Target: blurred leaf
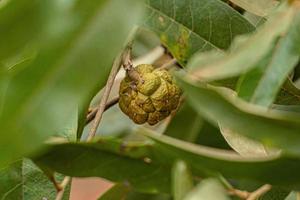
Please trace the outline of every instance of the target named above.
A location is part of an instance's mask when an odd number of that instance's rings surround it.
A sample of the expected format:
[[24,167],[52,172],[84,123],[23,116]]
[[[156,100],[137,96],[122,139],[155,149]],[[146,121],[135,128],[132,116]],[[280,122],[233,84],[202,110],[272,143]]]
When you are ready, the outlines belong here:
[[198,64],[196,69],[190,71],[189,74],[194,80],[215,80],[227,78],[235,76],[246,72],[254,68],[259,61],[265,56],[267,55],[273,46],[274,41],[288,30],[295,17],[297,11],[294,7],[288,8],[282,7],[277,12],[275,16],[267,22],[255,33],[250,36],[243,36],[236,39],[232,45],[230,50],[227,54],[223,56],[219,55],[215,59],[211,60],[207,60],[206,65],[201,62]]
[[137,190],[141,192],[154,193],[161,192],[165,193],[170,191],[170,167],[166,168],[151,160],[148,153],[151,143],[132,143],[123,143],[115,139],[103,139],[96,143],[71,143],[52,145],[51,149],[38,157],[34,159],[40,165],[70,176],[81,177],[94,177],[92,176],[102,177],[114,182],[121,182],[125,181]]
[[269,63],[271,61],[272,55],[275,49],[276,49],[275,42],[274,43],[271,51],[259,61],[255,64],[255,68],[245,74],[241,75],[237,82],[236,89],[237,95],[241,98],[249,102],[255,103],[255,102],[252,98],[252,97],[259,82],[263,75],[264,75],[266,67]]
[[241,15],[226,4],[218,0],[189,0],[185,1],[179,0],[167,0],[163,1],[155,0],[148,0],[148,15],[145,22],[146,26],[155,32],[160,36],[161,41],[181,64],[185,63],[189,57],[197,51],[204,51],[212,49],[224,49],[228,48],[233,38],[237,35],[254,31],[255,28],[245,19]]
[[[180,139],[191,142],[195,142],[199,134],[204,122],[197,112],[186,102],[185,101],[179,110],[173,118],[164,133],[166,135]],[[185,122],[185,126],[177,126],[182,123]]]
[[223,136],[229,145],[237,152],[241,155],[246,157],[257,156],[265,156],[269,154],[268,150],[265,147],[265,146],[258,142],[254,140],[252,140],[242,135],[238,134],[227,128],[221,127],[220,125],[220,129]]
[[150,194],[140,193],[133,190],[125,183],[119,183],[114,186],[100,197],[99,200],[123,200],[171,200],[171,198],[169,195],[165,194]]
[[[52,1],[43,1],[43,2],[35,0],[32,1],[28,0],[18,1],[20,0],[10,0],[2,4],[0,8],[0,59],[1,61],[5,60],[10,57],[12,57],[23,50],[26,46],[31,45],[39,45],[43,42],[42,37],[46,35],[45,32],[49,27],[53,21],[57,20],[57,18],[61,15],[58,1],[54,0]],[[57,28],[56,26],[51,28]],[[57,31],[53,29],[52,31]]]
[[251,180],[263,184],[267,182],[275,186],[283,186],[290,189],[300,189],[299,181],[300,177],[299,169],[300,165],[299,158],[293,157],[285,154],[274,156],[245,158],[231,151],[226,151],[185,142],[166,136],[160,136],[154,133],[146,131],[142,131],[141,133],[153,139],[156,143],[150,142],[143,144],[137,144],[124,143],[109,139],[103,139],[96,143],[77,143],[59,144],[55,145],[48,151],[39,156],[34,159],[40,165],[49,167],[51,169],[63,174],[78,177],[91,177],[95,176],[102,177],[115,182],[126,182],[136,190],[140,192],[152,193],[156,193],[160,192],[165,193],[170,192],[170,173],[173,163],[178,160],[182,160],[188,164],[194,176],[200,177],[217,176],[221,173],[226,178],[238,180]]
[[[226,151],[194,144],[182,141],[166,136],[159,136],[153,132],[143,131],[142,134],[147,136],[156,141],[153,148],[154,154],[153,160],[160,162],[166,165],[180,159],[186,162],[191,168],[193,175],[202,177],[213,176],[217,176],[220,172],[226,178],[242,180],[253,180],[264,184],[265,182],[275,185],[279,185],[288,188],[300,188],[299,181],[300,174],[299,171],[300,163],[298,158],[287,156],[289,155],[266,156],[265,158],[259,157],[249,157],[247,158],[240,156],[232,151]],[[294,174],[291,177],[290,174]]]
[[191,173],[188,168],[188,167],[184,161],[183,161],[180,160],[175,162],[173,167],[172,174],[172,178],[173,192],[174,200],[183,200],[186,195],[193,187],[193,181]]
[[220,132],[219,127],[214,126],[214,125],[209,122],[205,120],[204,121],[203,127],[201,130],[199,134],[197,140],[196,138],[196,143],[201,145],[218,148],[223,149],[232,149],[228,144]]
[[[252,92],[250,102],[268,107],[271,105],[284,82],[290,73],[297,64],[300,57],[300,12],[295,18],[292,23],[290,28],[287,34],[279,39],[271,56],[267,58],[267,63],[263,62],[261,68],[256,70],[257,72],[250,71],[243,79],[244,80],[242,84],[247,85],[247,92],[250,87],[250,91]],[[256,80],[255,81],[255,85],[248,81],[252,79]],[[241,90],[246,86],[242,86]]]
[[[23,158],[12,163],[6,166],[0,170],[0,198],[13,200],[17,199],[28,200],[39,200],[44,198],[49,199],[55,199],[57,191],[53,183],[49,180],[50,176],[53,176],[57,182],[61,182],[63,180],[64,176],[60,174],[56,174],[50,169],[43,168],[39,169],[40,166],[38,166],[29,159]],[[77,115],[75,111],[72,116],[66,121],[64,126],[59,133],[59,136],[67,141],[76,141]],[[69,199],[70,189],[70,184],[68,184],[65,190],[63,199]]]
[[160,43],[159,39],[156,35],[156,34],[151,31],[147,30],[148,29],[139,28],[134,39],[132,50],[132,53],[134,57],[137,57],[142,56],[149,52],[152,48],[153,49],[159,45],[160,45]]
[[205,118],[215,123],[219,123],[233,131],[246,136],[250,138],[255,139],[270,147],[276,147],[281,148],[293,154],[298,155],[300,150],[298,141],[300,141],[299,134],[300,126],[299,115],[295,113],[291,113],[274,110],[267,110],[262,107],[247,103],[236,97],[228,94],[228,89],[224,90],[224,89],[203,84],[195,84],[181,78],[180,82],[182,87],[185,91],[188,99],[193,107]]
[[130,190],[130,187],[125,184],[120,183],[115,185],[103,194],[101,196],[98,200],[115,200],[120,199],[125,200]]
[[[0,169],[0,198],[4,200],[32,200],[51,199],[55,199],[56,195],[56,190],[52,182],[50,182],[48,178],[33,162],[28,159],[23,159],[15,162],[5,167]],[[68,185],[64,194],[64,200],[69,199],[70,189],[70,185]],[[56,175],[56,181],[62,181],[64,176],[60,175]]]
[[259,16],[264,16],[268,15],[271,11],[275,9],[275,8],[279,3],[279,1],[275,0],[237,0],[229,0],[232,2],[245,10],[250,12]]
[[223,186],[217,180],[211,179],[207,179],[202,181],[201,182],[201,183],[194,189],[188,194],[184,200],[229,200],[229,198],[227,195],[227,193]]
[[264,24],[267,20],[265,17],[258,16],[254,14],[247,11],[245,12],[244,12],[243,16],[256,27],[258,27]]
[[300,103],[300,89],[288,78],[285,82],[280,91],[275,102],[276,104],[291,105],[299,105]]
[[[13,75],[7,90],[5,102],[3,111],[0,117],[0,127],[7,133],[0,136],[0,165],[15,159],[21,155],[31,152],[41,146],[41,142],[48,137],[57,133],[64,126],[65,122],[78,107],[80,116],[84,113],[91,99],[95,94],[104,84],[114,58],[120,50],[128,34],[139,18],[142,12],[141,4],[134,0],[127,1],[115,0],[105,1],[73,1],[67,6],[61,6],[62,11],[59,20],[52,23],[53,27],[64,25],[60,31],[48,32],[52,36],[47,38],[47,44],[38,53],[35,60],[31,63],[23,70]],[[20,33],[28,30],[20,28]],[[41,10],[34,9],[33,12],[41,12]],[[43,0],[43,5],[48,5]],[[50,3],[57,1],[49,0]]]
[[292,191],[294,192],[291,192],[285,200],[299,200],[299,196],[300,198],[299,193]]

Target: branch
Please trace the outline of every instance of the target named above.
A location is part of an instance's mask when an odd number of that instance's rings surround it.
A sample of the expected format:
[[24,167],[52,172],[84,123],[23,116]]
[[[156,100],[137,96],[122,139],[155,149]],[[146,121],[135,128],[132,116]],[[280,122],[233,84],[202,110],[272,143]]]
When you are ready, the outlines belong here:
[[[89,124],[95,117],[98,110],[98,107],[92,109],[90,109],[92,110],[88,113],[86,121],[86,124]],[[105,106],[104,112],[113,106],[118,103],[119,99],[119,96],[116,96],[116,97],[107,102]]]
[[69,183],[71,179],[70,177],[66,176],[59,186],[59,188],[62,188],[57,192],[56,199],[54,200],[61,200],[63,197],[64,192],[66,187]]
[[108,99],[116,76],[120,68],[120,66],[122,61],[121,57],[123,56],[118,56],[113,65],[104,90],[103,95],[101,99],[100,103],[98,107],[98,110],[96,114],[95,119],[88,136],[87,141],[90,141],[95,135],[98,127],[102,118],[106,105]]
[[172,58],[172,59],[165,63],[160,67],[159,68],[159,69],[163,69],[167,70],[171,68],[172,67],[177,64],[177,60],[174,58]]
[[262,186],[253,192],[251,193],[250,194],[246,200],[255,200],[262,196],[263,195],[270,190],[272,186],[268,184],[266,184]]
[[142,80],[139,74],[133,66],[133,64],[131,58],[131,46],[127,46],[127,47],[124,53],[122,58],[123,62],[122,62],[123,64],[122,65],[124,69],[132,81],[137,82],[142,81]]
[[272,186],[268,184],[265,184],[256,190],[252,192],[244,191],[239,190],[234,188],[230,188],[228,191],[229,194],[232,195],[236,196],[242,199],[249,200],[256,200],[270,190]]

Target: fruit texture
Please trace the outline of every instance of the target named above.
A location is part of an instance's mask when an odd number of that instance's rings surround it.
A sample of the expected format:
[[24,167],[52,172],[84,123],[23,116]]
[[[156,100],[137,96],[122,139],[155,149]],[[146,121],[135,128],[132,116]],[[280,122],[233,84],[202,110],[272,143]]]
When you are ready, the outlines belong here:
[[121,81],[119,93],[120,97],[119,102],[119,106],[122,111],[137,124],[143,124],[147,122],[148,124],[153,125],[166,118],[173,111],[178,107],[180,99],[182,92],[176,84],[171,76],[168,71],[161,69],[156,69],[151,65],[143,64],[136,67],[135,69],[139,76],[140,77],[139,81],[135,81],[130,78],[127,73],[125,78]]

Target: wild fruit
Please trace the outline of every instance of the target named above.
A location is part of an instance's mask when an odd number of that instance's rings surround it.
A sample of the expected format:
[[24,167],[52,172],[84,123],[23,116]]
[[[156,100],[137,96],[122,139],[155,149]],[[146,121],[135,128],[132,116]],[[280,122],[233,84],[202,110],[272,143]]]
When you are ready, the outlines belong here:
[[179,87],[175,83],[173,78],[168,71],[160,69],[156,69],[151,65],[143,64],[136,67],[135,69],[138,74],[140,78],[138,81],[131,79],[128,75],[121,81],[119,93],[120,98],[119,101],[119,105],[120,109],[136,123],[139,124],[147,123],[151,125],[155,125],[160,121],[166,118],[173,111],[178,107],[180,99],[182,92]]

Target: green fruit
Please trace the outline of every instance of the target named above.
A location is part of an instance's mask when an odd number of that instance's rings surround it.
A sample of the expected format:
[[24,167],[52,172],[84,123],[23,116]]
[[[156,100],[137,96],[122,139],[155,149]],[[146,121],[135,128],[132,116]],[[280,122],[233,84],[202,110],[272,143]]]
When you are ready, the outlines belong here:
[[147,123],[151,125],[155,125],[155,124],[169,116],[171,112],[175,110],[178,106],[182,92],[178,86],[175,83],[172,76],[170,75],[168,71],[160,69],[156,69],[151,65],[143,64],[136,67],[135,69],[138,73],[141,79],[141,80],[137,82],[131,79],[128,75],[121,81],[119,93],[120,97],[119,104],[120,109],[136,123],[139,124]]

